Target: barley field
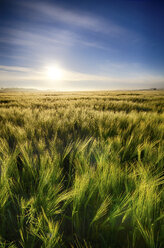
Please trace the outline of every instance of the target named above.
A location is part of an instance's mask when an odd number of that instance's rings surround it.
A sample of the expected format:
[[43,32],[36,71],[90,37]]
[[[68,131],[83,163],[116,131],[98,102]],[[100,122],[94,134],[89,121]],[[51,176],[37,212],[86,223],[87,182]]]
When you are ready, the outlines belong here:
[[0,93],[0,248],[6,248],[68,248],[151,248],[164,248],[164,192],[163,188],[164,178],[164,91],[155,91],[112,91],[90,92],[43,92],[34,93],[12,92]]

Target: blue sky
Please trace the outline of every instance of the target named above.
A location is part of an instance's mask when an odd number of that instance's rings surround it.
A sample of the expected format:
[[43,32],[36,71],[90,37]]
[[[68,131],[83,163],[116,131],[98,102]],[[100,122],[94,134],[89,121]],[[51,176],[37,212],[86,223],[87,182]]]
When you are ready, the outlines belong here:
[[[22,0],[0,0],[0,87],[23,87],[62,90],[130,89],[134,89],[149,88],[153,87],[162,88],[164,84],[164,14],[164,5],[162,1],[140,0],[89,1],[76,1],[62,0],[58,1],[48,0],[41,1],[30,0],[26,1]],[[59,70],[61,77],[53,77],[57,70]],[[46,72],[51,70],[51,76]]]

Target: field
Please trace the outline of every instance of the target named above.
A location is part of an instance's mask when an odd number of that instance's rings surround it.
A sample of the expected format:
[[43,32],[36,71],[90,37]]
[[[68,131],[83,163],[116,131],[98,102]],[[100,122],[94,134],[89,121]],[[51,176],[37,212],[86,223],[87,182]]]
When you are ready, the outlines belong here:
[[54,248],[58,247],[93,248],[164,248],[164,192],[163,188],[164,178],[163,166],[164,162],[164,91],[115,91],[63,93],[52,92],[33,93],[13,92],[0,93],[0,248],[8,248]]

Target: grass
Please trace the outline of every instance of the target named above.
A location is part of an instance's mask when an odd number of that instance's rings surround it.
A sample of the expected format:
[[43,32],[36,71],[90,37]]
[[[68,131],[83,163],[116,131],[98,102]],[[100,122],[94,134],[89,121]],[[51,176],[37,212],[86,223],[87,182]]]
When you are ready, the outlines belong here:
[[163,169],[164,161],[164,91],[118,91],[114,92],[41,93],[0,93],[0,248],[35,248],[39,247],[46,248],[66,247],[85,248],[135,248],[139,247],[162,248],[164,244],[164,193],[163,189],[164,177]]

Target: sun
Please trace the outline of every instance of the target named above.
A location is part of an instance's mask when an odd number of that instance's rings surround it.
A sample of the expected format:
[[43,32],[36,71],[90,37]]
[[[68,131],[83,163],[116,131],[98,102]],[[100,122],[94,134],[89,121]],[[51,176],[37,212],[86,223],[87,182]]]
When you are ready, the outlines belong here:
[[63,77],[63,73],[62,69],[58,66],[47,66],[46,69],[46,75],[49,80],[58,81],[56,80],[61,80]]

